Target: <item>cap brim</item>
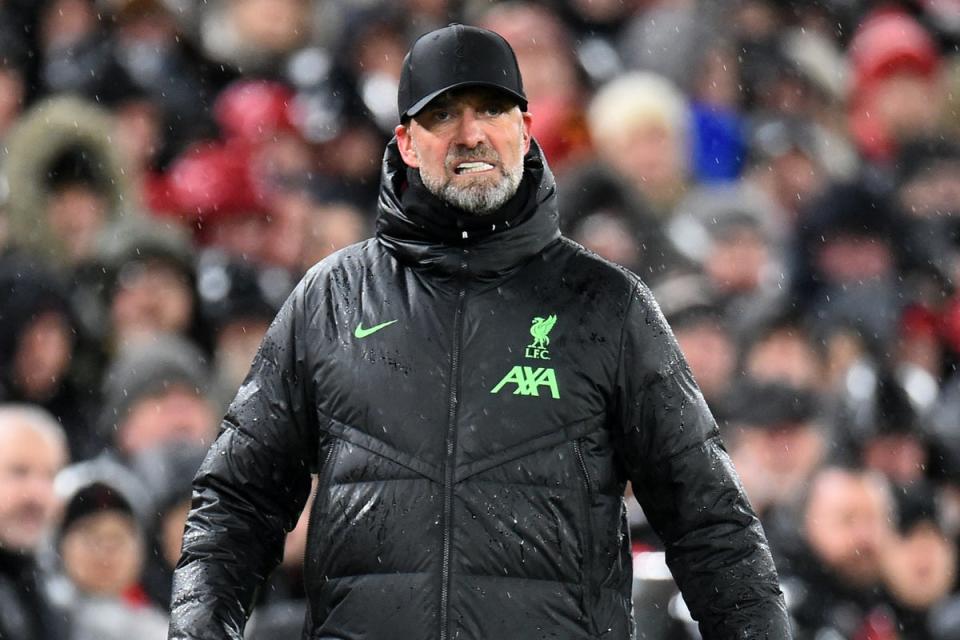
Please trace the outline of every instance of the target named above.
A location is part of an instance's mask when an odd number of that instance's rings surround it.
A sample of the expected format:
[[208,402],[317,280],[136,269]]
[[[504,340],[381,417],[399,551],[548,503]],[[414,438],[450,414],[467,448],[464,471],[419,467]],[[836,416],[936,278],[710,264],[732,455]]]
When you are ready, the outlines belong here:
[[433,100],[437,97],[446,92],[457,89],[474,86],[487,87],[495,89],[515,99],[523,112],[527,110],[527,100],[523,95],[497,84],[489,82],[477,81],[467,81],[449,85],[429,94],[418,101],[404,112],[400,117],[414,117],[428,105]]

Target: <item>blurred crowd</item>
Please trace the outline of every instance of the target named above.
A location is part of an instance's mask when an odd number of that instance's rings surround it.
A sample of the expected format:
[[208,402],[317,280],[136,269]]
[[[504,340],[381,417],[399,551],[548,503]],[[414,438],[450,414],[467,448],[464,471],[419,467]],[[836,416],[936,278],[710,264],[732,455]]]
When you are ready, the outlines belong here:
[[[501,32],[517,52],[537,139],[557,176],[564,233],[589,249],[640,274],[651,286],[716,417],[750,499],[765,525],[798,639],[913,640],[960,638],[957,544],[960,540],[960,13],[960,4],[946,0],[540,0],[0,0],[0,639],[165,639],[171,577],[190,500],[190,483],[274,313],[302,274],[325,255],[372,235],[383,149],[397,123],[396,92],[402,57],[415,36],[456,20]],[[665,569],[660,545],[631,501],[638,638],[680,640],[698,635]],[[306,522],[302,517],[254,613],[247,638],[297,637],[304,610],[301,570]]]

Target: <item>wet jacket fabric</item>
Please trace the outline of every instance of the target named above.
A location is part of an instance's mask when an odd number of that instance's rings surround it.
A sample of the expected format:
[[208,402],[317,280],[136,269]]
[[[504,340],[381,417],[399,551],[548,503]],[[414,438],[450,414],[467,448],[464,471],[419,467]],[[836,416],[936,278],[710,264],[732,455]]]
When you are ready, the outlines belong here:
[[622,494],[628,478],[665,545],[670,565],[706,638],[788,638],[784,607],[766,540],[718,437],[716,425],[653,298],[636,276],[602,260],[559,235],[554,179],[536,147],[526,156],[525,186],[507,207],[510,217],[464,218],[428,197],[410,198],[407,174],[393,141],[385,155],[376,238],[341,251],[318,264],[305,276],[276,318],[195,481],[195,495],[174,584],[171,639],[239,638],[259,585],[280,559],[284,530],[292,527],[308,494],[311,471],[319,478],[309,526],[305,580],[309,603],[303,638],[331,640],[534,638],[632,638],[631,561]]

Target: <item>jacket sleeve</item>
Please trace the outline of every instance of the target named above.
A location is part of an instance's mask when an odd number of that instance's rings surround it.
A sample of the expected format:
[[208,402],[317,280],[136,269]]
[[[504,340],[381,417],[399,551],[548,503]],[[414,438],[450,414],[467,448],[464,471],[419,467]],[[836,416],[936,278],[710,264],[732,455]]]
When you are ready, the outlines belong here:
[[186,523],[181,557],[174,574],[169,640],[242,640],[244,627],[262,583],[281,560],[285,533],[293,528],[309,494],[311,468],[315,466],[317,437],[305,383],[310,377],[305,375],[304,282],[300,284],[282,308],[266,334],[247,377],[225,415],[219,433],[194,479],[192,507]]
[[719,437],[718,429],[673,335],[651,293],[641,282],[637,284],[627,309],[621,342],[617,389],[619,397],[618,453],[648,520],[665,545],[667,563],[705,640],[790,638],[789,624],[777,575],[763,530],[745,495],[735,471]]

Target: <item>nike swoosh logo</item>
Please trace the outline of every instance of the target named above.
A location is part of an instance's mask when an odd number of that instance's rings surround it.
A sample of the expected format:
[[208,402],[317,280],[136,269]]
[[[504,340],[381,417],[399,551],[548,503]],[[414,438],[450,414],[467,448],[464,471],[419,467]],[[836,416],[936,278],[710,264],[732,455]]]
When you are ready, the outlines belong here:
[[359,339],[364,338],[388,326],[397,322],[399,320],[393,320],[379,324],[378,324],[368,328],[362,328],[362,322],[358,324],[354,332],[354,336]]

